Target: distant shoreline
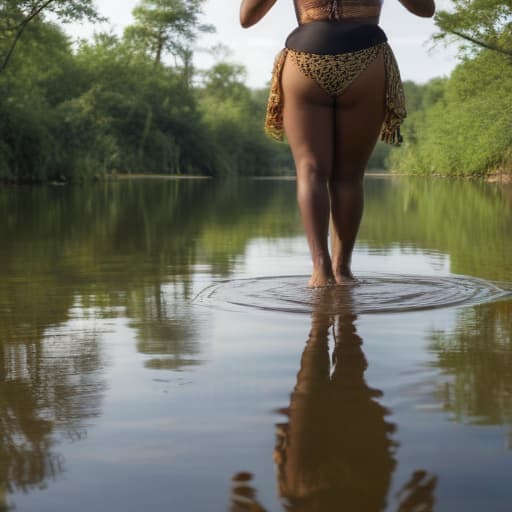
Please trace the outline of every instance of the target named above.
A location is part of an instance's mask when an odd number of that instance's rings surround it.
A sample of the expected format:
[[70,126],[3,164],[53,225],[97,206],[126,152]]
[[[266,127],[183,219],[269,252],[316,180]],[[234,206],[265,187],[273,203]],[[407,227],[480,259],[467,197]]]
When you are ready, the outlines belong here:
[[[197,181],[210,180],[219,179],[213,176],[191,175],[142,174],[144,173],[130,174],[119,174],[115,174],[76,181],[51,181],[23,180],[19,181],[8,179],[0,179],[0,187],[5,186],[22,186],[26,185],[39,186],[61,186],[81,184],[89,182],[99,182],[141,180]],[[385,178],[414,177],[432,179],[479,180],[500,185],[508,185],[512,184],[512,174],[500,172],[482,176],[464,175],[424,174],[406,173],[402,172],[398,173],[382,171],[365,172],[365,178]],[[247,179],[257,181],[296,181],[296,175],[284,175],[280,176],[243,176],[233,177],[236,179]]]
[[113,175],[109,175],[105,178],[108,180],[110,179],[117,180],[142,179],[157,179],[180,180],[206,180],[213,179],[213,176],[192,175],[177,175],[155,174],[115,174]]

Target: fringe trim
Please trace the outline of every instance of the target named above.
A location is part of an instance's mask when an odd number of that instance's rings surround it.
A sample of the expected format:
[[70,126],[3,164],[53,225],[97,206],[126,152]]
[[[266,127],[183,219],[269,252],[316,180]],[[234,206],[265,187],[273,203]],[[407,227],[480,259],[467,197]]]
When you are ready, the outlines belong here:
[[279,52],[276,57],[273,69],[270,91],[265,122],[265,132],[272,138],[282,142],[284,139],[283,112],[282,74],[288,51],[286,48]]
[[[383,51],[386,79],[386,103],[385,116],[380,136],[381,140],[389,144],[397,146],[401,145],[403,139],[400,132],[400,126],[406,118],[405,99],[402,81],[397,63],[389,44],[385,43],[380,45]],[[283,49],[276,57],[273,70],[265,123],[265,132],[272,138],[282,142],[284,138],[283,113],[282,73],[288,53],[288,49]]]
[[386,112],[380,136],[381,140],[386,143],[397,146],[401,145],[403,141],[400,131],[400,127],[407,115],[405,105],[405,97],[401,78],[399,68],[391,48],[387,42],[383,47],[383,51],[386,76]]

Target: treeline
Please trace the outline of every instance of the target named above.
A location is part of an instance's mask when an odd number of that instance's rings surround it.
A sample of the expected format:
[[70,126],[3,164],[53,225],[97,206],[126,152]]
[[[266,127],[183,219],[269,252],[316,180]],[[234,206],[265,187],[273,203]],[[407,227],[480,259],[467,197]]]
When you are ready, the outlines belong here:
[[[293,164],[288,146],[267,139],[262,130],[268,89],[254,91],[245,86],[245,68],[221,58],[210,70],[202,71],[193,67],[194,43],[200,33],[214,30],[201,22],[202,0],[141,0],[133,12],[134,22],[121,37],[102,33],[90,41],[74,45],[58,24],[49,23],[47,13],[59,21],[99,20],[91,0],[10,0],[0,4],[0,180],[73,180],[116,173],[151,173],[218,176],[272,175],[292,172]],[[448,79],[436,79],[422,86],[406,81],[405,86],[409,116],[403,127],[404,145],[397,150],[379,142],[369,164],[369,169],[440,175],[485,175],[495,171],[512,172],[512,6],[496,0],[452,0],[452,11],[440,11],[436,18],[440,38],[451,37],[466,44],[461,47],[462,62]]]
[[[218,176],[223,175],[266,175],[282,172],[293,168],[288,148],[267,138],[262,131],[267,91],[252,91],[244,84],[245,72],[244,67],[220,60],[208,71],[197,71],[192,64],[192,43],[198,32],[212,29],[199,23],[200,1],[191,2],[178,21],[171,17],[164,18],[182,1],[155,2],[143,0],[135,10],[135,23],[120,37],[105,34],[97,35],[92,42],[81,42],[75,49],[69,38],[59,26],[40,17],[33,19],[19,40],[8,65],[0,73],[0,179],[29,181],[72,180],[115,173],[153,173]],[[6,56],[11,39],[0,37],[0,49]],[[173,58],[172,65],[166,64],[165,54]]]
[[410,115],[404,126],[404,147],[399,151],[393,151],[388,162],[391,169],[409,173],[453,175],[485,175],[496,172],[512,174],[512,2],[499,0],[451,0],[451,11],[440,11],[435,18],[439,31],[435,38],[457,41],[462,61],[449,78],[442,80],[434,80],[422,87],[415,87],[409,84],[408,90]]
[[391,151],[388,164],[392,170],[409,173],[482,176],[495,172],[512,173],[512,59],[491,50],[484,50],[474,57],[466,60],[457,67],[449,78],[433,80],[423,86],[407,83],[408,100],[410,115],[403,127],[404,145],[398,150]]

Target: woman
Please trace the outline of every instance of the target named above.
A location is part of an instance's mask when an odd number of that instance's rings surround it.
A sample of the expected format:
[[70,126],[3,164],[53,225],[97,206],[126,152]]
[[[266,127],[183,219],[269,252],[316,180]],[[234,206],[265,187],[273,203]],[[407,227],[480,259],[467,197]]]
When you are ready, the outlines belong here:
[[[285,49],[277,56],[267,114],[266,129],[275,138],[281,139],[284,131],[290,144],[296,166],[298,202],[313,262],[313,270],[309,287],[321,287],[354,280],[351,270],[351,257],[363,211],[363,179],[366,165],[379,136],[386,142],[397,145],[401,142],[399,127],[406,115],[401,81],[398,69],[385,35],[378,25],[381,5],[380,0],[294,0],[299,26],[288,37]],[[242,0],[240,15],[241,26],[248,28],[261,20],[277,0]],[[424,17],[431,17],[435,11],[434,0],[399,0],[411,13]],[[332,257],[328,247],[329,217],[332,221]]]

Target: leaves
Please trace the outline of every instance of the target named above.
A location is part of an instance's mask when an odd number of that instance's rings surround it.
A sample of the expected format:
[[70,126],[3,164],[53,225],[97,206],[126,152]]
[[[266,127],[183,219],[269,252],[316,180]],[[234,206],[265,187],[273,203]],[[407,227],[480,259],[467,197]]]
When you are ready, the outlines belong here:
[[11,59],[18,43],[28,26],[44,14],[53,13],[61,22],[70,22],[86,18],[92,21],[101,19],[96,11],[93,0],[1,0],[0,5],[0,73],[5,70]]
[[135,47],[139,47],[143,52],[152,57],[157,65],[161,64],[163,54],[167,52],[185,62],[189,50],[199,34],[214,31],[213,26],[201,23],[202,6],[206,0],[142,0],[133,11],[133,15],[136,21],[134,25],[127,28],[125,32],[125,38],[132,41]]
[[450,36],[463,40],[462,46],[463,50],[473,51],[484,48],[512,57],[512,0],[452,0],[453,10],[449,11],[439,11],[436,15],[435,20],[441,32],[435,38],[440,39]]
[[497,52],[484,50],[477,57],[467,60],[458,66],[448,80],[434,80],[422,87],[423,108],[411,114],[404,124],[404,147],[392,154],[391,165],[394,170],[432,174],[467,175],[484,175],[497,169],[510,166],[510,148],[512,144],[512,105],[510,101],[512,94],[512,69],[506,57]]

